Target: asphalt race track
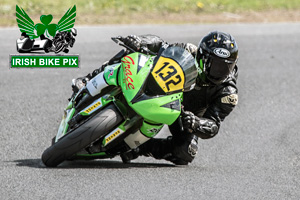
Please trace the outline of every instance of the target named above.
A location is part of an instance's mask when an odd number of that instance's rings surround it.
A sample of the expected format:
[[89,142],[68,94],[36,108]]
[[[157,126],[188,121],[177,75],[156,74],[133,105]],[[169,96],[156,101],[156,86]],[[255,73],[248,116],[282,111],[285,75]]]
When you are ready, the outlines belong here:
[[[69,53],[78,53],[80,57],[80,69],[9,69],[9,54],[17,54],[15,41],[20,35],[18,28],[0,29],[0,68],[0,149],[0,199],[10,200],[21,199],[217,199],[300,199],[300,138],[299,131],[300,89],[299,69],[300,63],[300,23],[283,23],[281,24],[243,24],[221,25],[134,25],[87,27],[79,27],[77,41]],[[199,141],[199,153],[193,163],[184,167],[175,166],[166,161],[142,157],[125,166],[118,157],[110,160],[66,162],[56,168],[45,168],[40,159],[42,153],[50,144],[52,138],[56,133],[64,109],[71,94],[71,79],[85,75],[101,65],[105,61],[119,51],[120,47],[110,40],[110,36],[151,33],[159,35],[168,42],[189,42],[198,44],[200,37],[212,30],[220,30],[228,32],[235,36],[239,46],[239,105],[224,122],[218,135],[213,139]],[[165,137],[168,133],[167,127],[158,137]]]

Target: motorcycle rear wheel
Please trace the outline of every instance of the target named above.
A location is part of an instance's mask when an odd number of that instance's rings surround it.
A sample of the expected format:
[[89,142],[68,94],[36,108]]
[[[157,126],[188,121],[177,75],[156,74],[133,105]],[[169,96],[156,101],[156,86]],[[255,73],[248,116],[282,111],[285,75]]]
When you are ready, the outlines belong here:
[[93,117],[74,130],[72,130],[65,136],[44,151],[42,155],[42,162],[48,167],[55,167],[60,164],[64,161],[70,158],[75,154],[89,145],[101,137],[107,134],[112,130],[118,126],[123,120],[123,118],[120,114],[116,107],[112,104],[102,110]]

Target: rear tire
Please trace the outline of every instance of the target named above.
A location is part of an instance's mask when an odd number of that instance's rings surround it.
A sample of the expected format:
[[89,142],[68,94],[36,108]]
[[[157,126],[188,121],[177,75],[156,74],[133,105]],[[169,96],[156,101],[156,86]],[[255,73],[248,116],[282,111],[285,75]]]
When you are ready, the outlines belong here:
[[123,120],[123,119],[116,107],[113,105],[109,105],[89,120],[85,122],[79,127],[72,131],[62,138],[56,143],[51,146],[44,151],[42,155],[42,162],[48,167],[55,167],[64,161],[70,158],[75,154],[81,150],[89,145],[96,140],[110,132],[114,128],[118,126]]

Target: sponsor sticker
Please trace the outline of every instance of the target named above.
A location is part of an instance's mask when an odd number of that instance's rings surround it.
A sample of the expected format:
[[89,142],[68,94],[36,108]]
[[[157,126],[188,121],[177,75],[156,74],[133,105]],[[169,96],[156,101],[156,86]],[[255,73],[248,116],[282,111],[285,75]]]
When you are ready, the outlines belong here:
[[132,66],[136,63],[134,61],[130,56],[126,56],[122,59],[121,63],[122,61],[122,66],[124,73],[125,77],[124,75],[123,83],[124,82],[126,86],[126,90],[136,89],[135,88],[134,83],[132,82],[134,82],[132,78],[130,77],[132,76],[131,67]]
[[109,73],[110,72],[108,76],[109,79],[114,73],[114,69],[109,69]]
[[160,87],[166,92],[171,92],[179,90],[183,90],[184,86],[185,79],[183,70],[182,69],[178,63],[174,60],[170,58],[163,57],[161,56],[154,67],[152,74],[154,78]]
[[99,107],[101,104],[101,102],[99,101],[97,102],[93,105],[84,111],[84,112],[90,114],[93,110],[94,112],[95,108]]
[[104,138],[104,145],[106,145],[113,141],[115,139],[124,132],[124,131],[119,128],[117,128]]
[[217,49],[213,49],[215,50],[213,51],[215,55],[217,55],[219,57],[226,58],[230,57],[230,53],[227,49],[221,48],[215,48]]

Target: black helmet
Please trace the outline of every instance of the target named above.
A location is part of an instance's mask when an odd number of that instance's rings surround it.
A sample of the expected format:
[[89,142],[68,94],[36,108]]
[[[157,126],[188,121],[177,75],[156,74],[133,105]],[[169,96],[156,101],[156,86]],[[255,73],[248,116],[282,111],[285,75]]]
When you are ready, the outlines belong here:
[[219,84],[223,82],[233,70],[236,64],[238,56],[238,47],[236,43],[234,38],[229,34],[224,32],[214,31],[205,36],[200,42],[197,50],[196,59],[196,65],[201,78],[202,77],[205,76],[209,81],[215,84]]

